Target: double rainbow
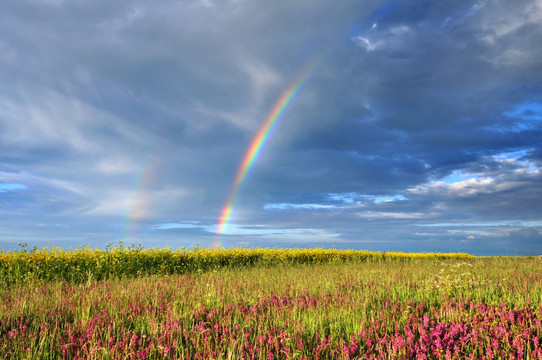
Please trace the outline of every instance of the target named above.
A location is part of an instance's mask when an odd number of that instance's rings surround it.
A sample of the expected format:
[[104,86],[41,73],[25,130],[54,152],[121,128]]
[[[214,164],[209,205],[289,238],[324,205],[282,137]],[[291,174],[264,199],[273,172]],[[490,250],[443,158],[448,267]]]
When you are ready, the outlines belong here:
[[[265,145],[269,139],[274,129],[284,113],[294,101],[308,82],[313,71],[317,64],[321,62],[322,56],[319,56],[310,63],[296,80],[288,86],[275,103],[259,130],[253,138],[245,154],[236,174],[230,193],[219,217],[217,233],[220,235],[225,233],[230,222],[233,216],[235,202],[240,188],[262,151]],[[220,245],[219,241],[215,239],[214,246]]]

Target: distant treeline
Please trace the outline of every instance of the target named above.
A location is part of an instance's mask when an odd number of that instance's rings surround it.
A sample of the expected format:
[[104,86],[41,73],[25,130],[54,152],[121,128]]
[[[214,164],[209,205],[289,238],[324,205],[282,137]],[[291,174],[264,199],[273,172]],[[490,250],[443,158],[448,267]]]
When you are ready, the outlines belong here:
[[46,247],[39,249],[34,247],[31,251],[24,246],[20,251],[0,251],[0,282],[6,284],[21,283],[30,280],[63,280],[73,282],[151,275],[196,273],[221,268],[244,268],[254,266],[288,266],[333,263],[345,263],[378,262],[455,259],[469,259],[475,257],[465,253],[423,253],[379,252],[360,250],[316,249],[248,248],[181,248],[174,250],[167,248],[155,248],[147,249],[140,246],[125,247],[121,245],[117,246],[109,246],[105,249],[85,247],[68,250]]

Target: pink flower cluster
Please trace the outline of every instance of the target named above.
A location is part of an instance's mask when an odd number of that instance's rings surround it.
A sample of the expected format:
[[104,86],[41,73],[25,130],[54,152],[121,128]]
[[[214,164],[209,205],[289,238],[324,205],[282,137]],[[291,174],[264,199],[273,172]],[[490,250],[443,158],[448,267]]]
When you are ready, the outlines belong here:
[[[15,318],[4,316],[0,324],[0,350],[7,358],[20,356],[24,353],[31,353],[38,357],[82,359],[95,358],[130,359],[348,359],[542,359],[542,308],[530,304],[520,307],[512,307],[507,304],[489,305],[462,298],[442,298],[440,303],[431,304],[378,295],[363,299],[353,299],[346,289],[332,293],[316,295],[309,293],[268,296],[252,302],[223,302],[213,307],[204,305],[181,312],[176,304],[165,302],[155,306],[145,302],[124,304],[116,314],[103,309],[85,321],[71,319],[61,311],[53,312],[42,321],[21,315]],[[357,303],[361,309],[380,309],[369,314],[349,313],[349,323],[362,325],[335,327],[341,322],[331,317],[340,315],[342,307]]]

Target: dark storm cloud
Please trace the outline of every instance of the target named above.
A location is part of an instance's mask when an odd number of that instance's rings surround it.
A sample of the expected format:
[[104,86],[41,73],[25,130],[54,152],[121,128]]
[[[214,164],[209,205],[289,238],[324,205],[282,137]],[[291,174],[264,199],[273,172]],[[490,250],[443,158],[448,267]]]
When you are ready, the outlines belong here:
[[[329,246],[400,250],[469,251],[479,253],[504,253],[514,248],[514,239],[524,244],[524,253],[536,252],[539,244],[522,235],[542,232],[539,214],[542,156],[542,48],[533,45],[542,41],[542,8],[538,2],[478,1],[461,2],[401,1],[332,2],[326,1],[157,1],[6,1],[0,14],[0,184],[18,184],[26,188],[0,192],[2,238],[5,244],[24,239],[103,243],[125,238],[149,244],[208,245],[245,150],[279,96],[310,63],[319,60],[303,90],[286,111],[238,193],[232,226],[224,238],[229,245]],[[164,224],[186,224],[166,229]]]

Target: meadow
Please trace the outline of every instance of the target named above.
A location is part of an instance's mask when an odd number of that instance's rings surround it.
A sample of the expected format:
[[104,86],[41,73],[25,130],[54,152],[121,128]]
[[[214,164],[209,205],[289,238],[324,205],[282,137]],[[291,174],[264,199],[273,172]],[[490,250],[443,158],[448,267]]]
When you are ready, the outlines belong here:
[[152,249],[114,247],[104,250],[86,248],[69,251],[57,249],[28,250],[0,252],[0,359],[390,359],[542,359],[542,261],[534,257],[476,257],[465,254],[421,254],[387,253],[349,250],[299,249]]

